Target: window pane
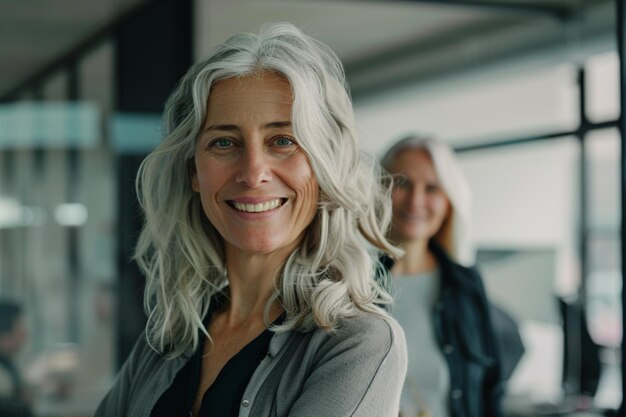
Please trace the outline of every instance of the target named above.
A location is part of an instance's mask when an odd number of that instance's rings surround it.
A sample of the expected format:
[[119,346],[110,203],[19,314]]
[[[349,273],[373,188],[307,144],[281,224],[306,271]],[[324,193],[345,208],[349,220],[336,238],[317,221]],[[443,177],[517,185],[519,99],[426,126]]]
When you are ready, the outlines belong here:
[[[37,416],[90,416],[114,379],[114,304],[116,271],[115,254],[116,220],[115,159],[107,138],[106,120],[111,114],[113,83],[113,43],[105,43],[81,59],[78,65],[78,102],[68,102],[69,76],[61,70],[43,83],[40,102],[8,103],[0,110],[0,119],[8,126],[28,126],[30,130],[20,137],[22,130],[6,129],[0,137],[0,296],[15,299],[23,305],[30,336],[18,359],[18,365],[32,393],[33,408]],[[81,129],[85,121],[83,113],[69,111],[73,108],[89,108],[88,129]]]
[[585,64],[586,74],[586,81],[587,105],[586,110],[587,116],[591,121],[598,122],[617,119],[619,115],[619,67],[618,56],[616,52],[612,51],[594,56],[588,59]]
[[589,210],[588,249],[588,274],[585,287],[587,320],[590,335],[594,342],[601,346],[601,376],[595,400],[599,406],[616,408],[622,400],[619,353],[622,340],[622,310],[621,299],[622,283],[620,226],[621,220],[620,177],[620,137],[617,129],[609,129],[591,133],[587,138],[587,202]]
[[510,380],[507,391],[510,399],[521,398],[521,402],[558,402],[563,394],[562,385],[564,346],[566,339],[557,297],[564,297],[576,293],[579,287],[577,245],[579,194],[578,182],[580,146],[576,137],[461,153],[460,158],[473,192],[473,222],[478,249],[478,264],[491,300],[506,309],[518,322],[526,351]]
[[586,140],[587,152],[587,203],[589,211],[589,220],[591,227],[595,230],[618,231],[620,222],[621,211],[620,194],[620,146],[619,133],[617,129],[607,129],[589,133]]

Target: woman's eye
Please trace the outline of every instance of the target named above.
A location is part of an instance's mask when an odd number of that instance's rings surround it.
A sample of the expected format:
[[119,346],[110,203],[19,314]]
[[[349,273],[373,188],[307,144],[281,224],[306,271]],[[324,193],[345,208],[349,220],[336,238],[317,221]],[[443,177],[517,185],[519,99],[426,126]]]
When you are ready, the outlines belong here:
[[439,191],[440,189],[439,185],[435,184],[428,184],[426,187],[426,191],[429,193],[435,193]]
[[279,136],[281,137],[277,137],[274,141],[274,144],[280,147],[289,147],[293,145],[295,145],[295,140],[287,136]]
[[232,140],[227,138],[218,138],[210,143],[210,147],[211,147],[219,149],[226,149],[232,147],[234,144]]

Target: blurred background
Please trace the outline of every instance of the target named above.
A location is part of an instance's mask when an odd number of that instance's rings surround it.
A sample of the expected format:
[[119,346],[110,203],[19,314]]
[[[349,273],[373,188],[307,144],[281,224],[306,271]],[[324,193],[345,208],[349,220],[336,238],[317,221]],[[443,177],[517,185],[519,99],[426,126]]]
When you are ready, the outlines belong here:
[[526,351],[509,379],[505,405],[512,416],[561,415],[602,415],[622,404],[623,334],[622,152],[620,79],[625,17],[618,0],[148,0],[1,0],[0,5],[0,296],[22,303],[28,337],[17,359],[36,417],[90,417],[143,327],[141,275],[130,259],[141,221],[134,190],[134,176],[141,160],[160,141],[160,114],[165,99],[187,67],[204,56],[211,46],[238,31],[256,31],[263,22],[289,21],[331,46],[344,62],[353,97],[360,138],[368,151],[379,155],[392,141],[409,132],[438,137],[455,146],[474,192],[474,233],[478,251],[478,264],[493,302],[506,307],[518,323]]

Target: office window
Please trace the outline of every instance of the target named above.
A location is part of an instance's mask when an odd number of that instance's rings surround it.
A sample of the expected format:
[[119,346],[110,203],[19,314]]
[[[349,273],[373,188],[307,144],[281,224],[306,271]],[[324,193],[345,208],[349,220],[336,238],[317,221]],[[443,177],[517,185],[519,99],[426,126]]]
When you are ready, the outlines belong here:
[[459,155],[473,192],[473,222],[478,250],[478,264],[491,300],[505,309],[518,321],[526,351],[509,382],[507,393],[509,397],[523,403],[558,402],[563,394],[561,383],[565,336],[558,300],[576,295],[579,285],[579,261],[576,253],[580,194],[578,186],[580,147],[577,138],[568,137],[556,140],[463,153]]
[[615,50],[590,57],[585,63],[586,75],[586,83],[587,101],[586,112],[589,119],[594,122],[601,122],[618,119],[620,113],[619,106],[619,67],[618,56]]
[[587,322],[591,338],[600,348],[601,375],[595,400],[598,405],[606,407],[618,407],[621,401],[620,352],[619,348],[622,340],[622,316],[621,293],[622,287],[620,223],[621,219],[620,178],[620,137],[617,129],[607,129],[590,133],[587,138],[587,173],[586,184],[588,192],[587,201],[589,210],[588,245],[588,273],[585,290],[586,300]]

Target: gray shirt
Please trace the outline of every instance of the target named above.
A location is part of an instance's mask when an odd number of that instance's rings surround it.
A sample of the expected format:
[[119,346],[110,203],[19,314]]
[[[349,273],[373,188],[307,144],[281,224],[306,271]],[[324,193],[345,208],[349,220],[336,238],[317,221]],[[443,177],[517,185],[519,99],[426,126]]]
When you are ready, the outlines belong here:
[[[319,328],[308,333],[286,332],[275,334],[270,342],[268,354],[259,365],[245,390],[239,410],[239,417],[397,417],[401,389],[406,372],[406,346],[402,330],[395,320],[372,314],[363,313],[356,317],[345,320],[333,334]],[[148,417],[157,400],[170,385],[178,372],[192,356],[192,352],[171,360],[165,359],[150,348],[142,336],[119,374],[113,387],[98,407],[95,417]]]
[[438,269],[431,272],[418,275],[396,277],[393,281],[393,290],[396,299],[393,308],[393,314],[403,328],[405,333],[408,353],[408,365],[406,381],[403,389],[400,408],[403,416],[416,416],[419,412],[438,417],[450,416],[447,402],[450,386],[450,377],[447,363],[436,340],[432,318],[432,309],[439,295],[440,281],[440,274]]

